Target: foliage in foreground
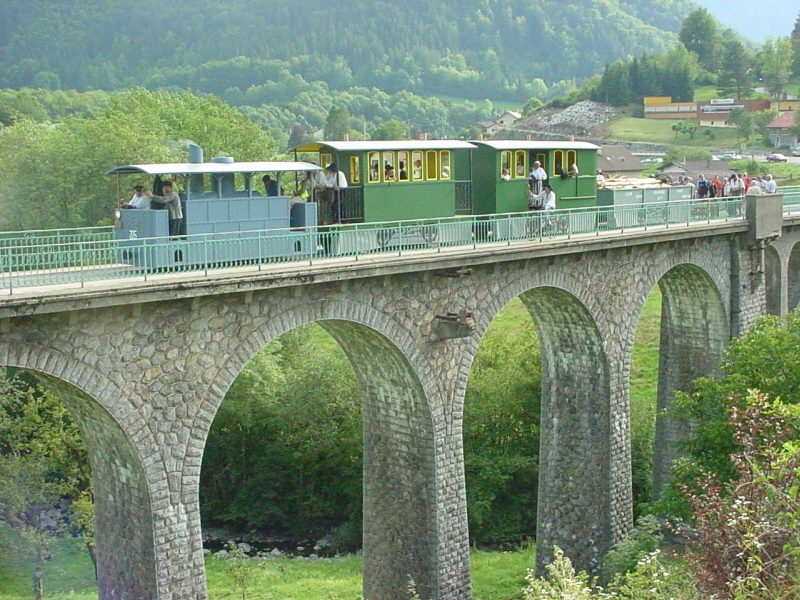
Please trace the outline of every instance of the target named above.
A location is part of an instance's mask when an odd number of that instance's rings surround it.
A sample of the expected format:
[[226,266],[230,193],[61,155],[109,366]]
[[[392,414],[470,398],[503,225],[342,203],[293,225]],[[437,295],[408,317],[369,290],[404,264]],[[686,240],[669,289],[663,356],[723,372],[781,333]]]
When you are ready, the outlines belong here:
[[570,561],[559,548],[554,547],[554,561],[547,566],[547,578],[537,578],[533,570],[529,571],[527,579],[528,584],[523,593],[523,600],[699,600],[700,598],[686,573],[676,565],[668,568],[660,558],[657,550],[638,561],[634,570],[626,575],[617,577],[605,588],[596,584],[595,580],[583,572],[576,573]]
[[700,493],[693,493],[685,488],[696,524],[697,538],[689,558],[700,589],[710,596],[723,599],[754,598],[769,600],[796,598],[800,595],[800,503],[797,498],[800,487],[800,406],[770,400],[762,393],[752,391],[747,394],[744,409],[735,405],[730,408],[730,424],[737,449],[731,456],[735,475],[728,485],[720,484],[719,479],[710,473],[699,483]]
[[800,311],[793,311],[784,319],[772,316],[761,317],[743,336],[732,341],[726,351],[721,364],[722,376],[718,378],[701,378],[693,382],[693,390],[689,393],[677,393],[672,410],[675,417],[691,425],[692,437],[682,443],[684,458],[676,462],[673,471],[673,485],[668,487],[660,502],[655,505],[654,512],[687,518],[692,514],[685,495],[677,490],[682,487],[701,492],[694,482],[707,478],[708,473],[712,473],[721,485],[737,478],[737,471],[731,456],[738,451],[730,418],[730,407],[745,408],[747,404],[747,390],[759,390],[771,398],[780,399],[792,404],[800,402]]

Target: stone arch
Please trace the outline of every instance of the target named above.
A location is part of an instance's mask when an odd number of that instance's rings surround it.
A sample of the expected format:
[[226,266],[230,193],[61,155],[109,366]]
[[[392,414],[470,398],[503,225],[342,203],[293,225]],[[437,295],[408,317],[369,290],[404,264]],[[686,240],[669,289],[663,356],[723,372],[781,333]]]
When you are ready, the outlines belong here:
[[601,300],[567,272],[549,267],[540,271],[525,270],[508,286],[497,293],[479,321],[476,335],[460,366],[459,415],[463,414],[463,394],[472,360],[488,325],[502,308],[514,297],[520,297],[531,315],[539,336],[542,360],[542,392],[537,547],[537,571],[552,560],[552,548],[556,544],[567,553],[579,569],[597,571],[602,558],[613,542],[615,535],[612,529],[612,470],[610,383],[608,363],[601,327]]
[[800,243],[793,246],[789,256],[788,265],[788,276],[787,280],[788,298],[788,303],[787,310],[791,311],[800,307]]
[[[363,394],[364,450],[364,598],[391,600],[407,593],[409,578],[413,578],[422,597],[440,598],[438,496],[442,491],[438,474],[443,462],[437,451],[437,415],[429,399],[432,393],[425,385],[426,377],[409,333],[389,316],[367,305],[344,300],[323,302],[306,303],[270,317],[257,326],[221,368],[209,393],[204,396],[202,408],[193,428],[191,444],[202,448],[215,414],[227,390],[243,367],[268,343],[296,327],[312,323],[318,323],[337,340],[351,361]],[[184,473],[193,474],[202,462],[202,449],[187,465]]]
[[78,424],[89,455],[95,501],[98,585],[99,598],[106,600],[137,598],[152,600],[158,599],[154,530],[150,492],[144,468],[134,440],[129,436],[124,417],[125,409],[115,410],[122,395],[116,384],[84,363],[59,352],[23,343],[0,343],[0,365],[35,371],[50,388],[57,392]]
[[[662,414],[669,407],[676,391],[687,390],[692,380],[701,376],[711,376],[717,373],[722,354],[730,338],[730,324],[718,284],[706,270],[696,263],[678,263],[665,271],[657,282],[662,295],[661,332],[657,394],[657,411],[653,475],[653,493],[657,498],[670,478],[671,464],[678,455],[677,443],[690,432],[684,427]],[[635,326],[631,331],[628,349],[632,348],[632,337],[635,333]],[[637,317],[641,314],[641,305],[636,313]]]
[[765,249],[765,269],[766,303],[766,310],[767,314],[780,316],[782,312],[782,297],[783,283],[782,262],[777,250],[773,245],[768,245]]

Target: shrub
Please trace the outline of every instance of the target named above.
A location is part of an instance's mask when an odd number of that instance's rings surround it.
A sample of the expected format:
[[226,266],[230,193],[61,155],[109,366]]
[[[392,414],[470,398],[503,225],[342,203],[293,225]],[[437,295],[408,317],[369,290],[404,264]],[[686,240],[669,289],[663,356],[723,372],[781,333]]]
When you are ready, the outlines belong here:
[[547,566],[547,579],[537,578],[531,569],[526,578],[528,585],[523,592],[522,600],[700,600],[691,575],[676,566],[667,568],[661,560],[657,550],[640,559],[633,571],[623,576],[619,576],[605,589],[599,586],[585,572],[575,573],[570,561],[559,548],[554,547],[554,561]]
[[634,571],[641,560],[647,555],[651,554],[657,549],[662,538],[659,532],[660,527],[658,522],[654,516],[648,515],[639,519],[636,525],[629,535],[615,545],[606,556],[602,564],[600,577],[602,582],[607,583],[613,580],[615,576],[629,573]]
[[728,486],[710,475],[698,483],[700,494],[689,493],[688,498],[693,510],[698,536],[696,548],[690,555],[690,563],[701,589],[708,594],[720,598],[756,598],[770,600],[799,597],[800,583],[800,504],[797,497],[800,486],[800,407],[769,400],[766,395],[751,390],[742,409],[733,405],[730,410],[730,424],[738,450],[731,457],[737,476]]

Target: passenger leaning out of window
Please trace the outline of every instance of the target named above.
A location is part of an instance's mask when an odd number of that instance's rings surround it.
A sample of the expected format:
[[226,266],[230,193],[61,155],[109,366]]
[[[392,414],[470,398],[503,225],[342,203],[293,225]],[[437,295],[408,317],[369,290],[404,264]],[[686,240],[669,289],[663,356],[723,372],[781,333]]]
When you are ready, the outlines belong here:
[[530,194],[529,199],[529,210],[542,210],[545,214],[549,214],[556,209],[556,194],[547,182],[543,186],[542,192],[538,194]]

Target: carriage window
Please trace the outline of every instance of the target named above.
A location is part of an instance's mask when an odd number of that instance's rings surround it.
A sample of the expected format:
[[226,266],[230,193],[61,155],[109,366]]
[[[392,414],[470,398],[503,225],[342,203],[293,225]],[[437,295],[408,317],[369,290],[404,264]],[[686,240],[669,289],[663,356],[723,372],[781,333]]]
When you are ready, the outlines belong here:
[[546,170],[547,172],[547,154],[545,153],[539,153],[535,155],[535,160],[539,162],[542,169]]
[[564,155],[563,151],[558,150],[554,152],[553,169],[553,175],[560,175],[563,171],[563,155]]
[[380,156],[379,152],[371,152],[368,154],[369,172],[368,181],[371,183],[376,183],[380,181]]
[[440,151],[440,166],[441,164],[440,179],[447,180],[451,178],[450,151]]
[[523,178],[527,177],[526,160],[526,151],[522,150],[515,151],[515,178]]
[[574,165],[577,169],[577,155],[576,151],[567,151],[567,162],[566,167],[571,173]]
[[327,167],[328,165],[333,163],[333,155],[330,153],[320,153],[320,164],[323,168],[323,169]]
[[383,164],[382,168],[384,176],[384,181],[388,182],[392,182],[396,181],[396,177],[395,162],[394,152],[383,152]]
[[426,151],[426,180],[436,180],[438,168],[437,151]]
[[501,151],[500,169],[500,173],[501,177],[506,176],[510,177],[511,171],[511,151]]
[[419,181],[423,180],[424,170],[423,157],[423,153],[420,151],[412,151],[412,177],[414,181]]
[[360,163],[359,156],[350,156],[350,177],[351,183],[356,184],[360,183]]
[[397,177],[399,181],[409,181],[408,160],[408,152],[404,151],[397,152],[398,165],[397,163],[398,170]]

